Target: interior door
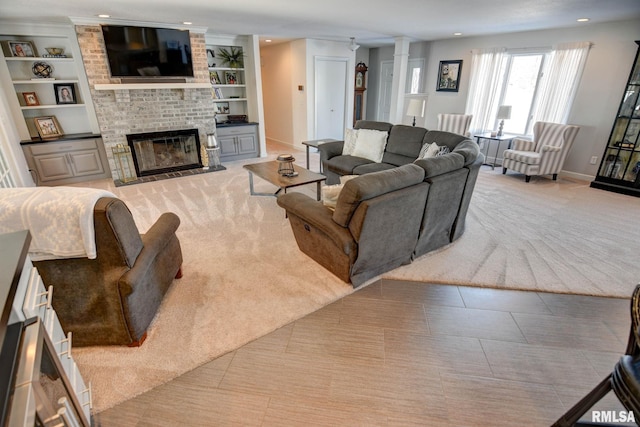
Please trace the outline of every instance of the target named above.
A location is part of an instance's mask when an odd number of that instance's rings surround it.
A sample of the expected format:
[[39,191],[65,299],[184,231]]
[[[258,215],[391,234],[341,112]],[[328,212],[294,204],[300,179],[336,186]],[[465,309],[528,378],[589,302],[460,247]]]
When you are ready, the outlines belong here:
[[346,120],[345,116],[347,101],[347,66],[348,62],[346,58],[316,58],[315,65],[315,78],[316,86],[315,95],[316,103],[315,108],[316,122],[316,127],[315,131],[316,139],[323,138],[332,138],[341,140],[343,138]]

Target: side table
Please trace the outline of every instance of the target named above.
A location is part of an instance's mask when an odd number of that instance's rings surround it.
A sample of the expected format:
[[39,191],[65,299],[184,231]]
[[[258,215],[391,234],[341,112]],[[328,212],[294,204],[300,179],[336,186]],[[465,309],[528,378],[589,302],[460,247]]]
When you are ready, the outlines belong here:
[[[330,138],[327,138],[323,139],[313,140],[307,141],[303,141],[302,144],[306,146],[306,168],[310,170],[310,162],[309,151],[310,147],[318,148],[318,145],[322,144],[322,143],[338,141],[338,140]],[[322,163],[320,159],[319,171],[322,172]]]
[[488,141],[485,155],[485,159],[488,160],[488,156],[490,148],[491,141],[497,141],[497,144],[494,158],[493,163],[483,163],[483,165],[491,166],[492,169],[494,169],[497,161],[501,143],[504,141],[508,141],[508,148],[510,148],[512,140],[518,136],[514,134],[504,134],[501,136],[494,135],[490,132],[487,132],[473,136],[477,139],[477,144],[480,145],[480,140],[482,139]]

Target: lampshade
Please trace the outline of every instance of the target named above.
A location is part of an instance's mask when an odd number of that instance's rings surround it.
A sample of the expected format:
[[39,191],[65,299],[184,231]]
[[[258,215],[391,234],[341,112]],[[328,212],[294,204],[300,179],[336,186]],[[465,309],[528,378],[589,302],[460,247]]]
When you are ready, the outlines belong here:
[[216,148],[218,147],[218,143],[214,133],[210,133],[212,134],[207,134],[207,147],[210,148]]
[[424,115],[424,111],[425,101],[420,99],[410,99],[408,104],[406,116],[423,117]]
[[497,115],[497,119],[500,120],[506,120],[510,119],[512,107],[513,106],[503,105],[499,107]]

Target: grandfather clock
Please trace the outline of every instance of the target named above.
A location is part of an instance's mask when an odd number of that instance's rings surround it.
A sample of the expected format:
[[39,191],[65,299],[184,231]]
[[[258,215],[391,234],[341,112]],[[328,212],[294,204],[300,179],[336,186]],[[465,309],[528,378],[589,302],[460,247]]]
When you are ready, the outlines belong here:
[[364,103],[364,92],[366,89],[366,77],[367,67],[362,61],[356,65],[355,72],[355,87],[354,110],[354,126],[356,121],[362,119]]

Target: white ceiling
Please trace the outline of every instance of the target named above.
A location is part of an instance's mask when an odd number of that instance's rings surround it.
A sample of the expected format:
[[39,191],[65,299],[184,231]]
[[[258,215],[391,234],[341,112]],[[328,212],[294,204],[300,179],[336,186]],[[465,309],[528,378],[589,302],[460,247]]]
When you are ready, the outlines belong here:
[[70,23],[69,17],[95,18],[102,13],[109,14],[113,19],[175,24],[190,21],[195,26],[209,28],[210,32],[221,34],[257,34],[263,38],[285,39],[308,38],[348,41],[354,36],[360,45],[371,47],[393,43],[394,37],[405,36],[413,40],[434,40],[451,38],[454,32],[461,32],[465,36],[473,36],[586,25],[575,22],[579,18],[588,18],[594,23],[640,18],[640,0],[234,0],[106,0],[0,0],[0,19],[16,22]]

